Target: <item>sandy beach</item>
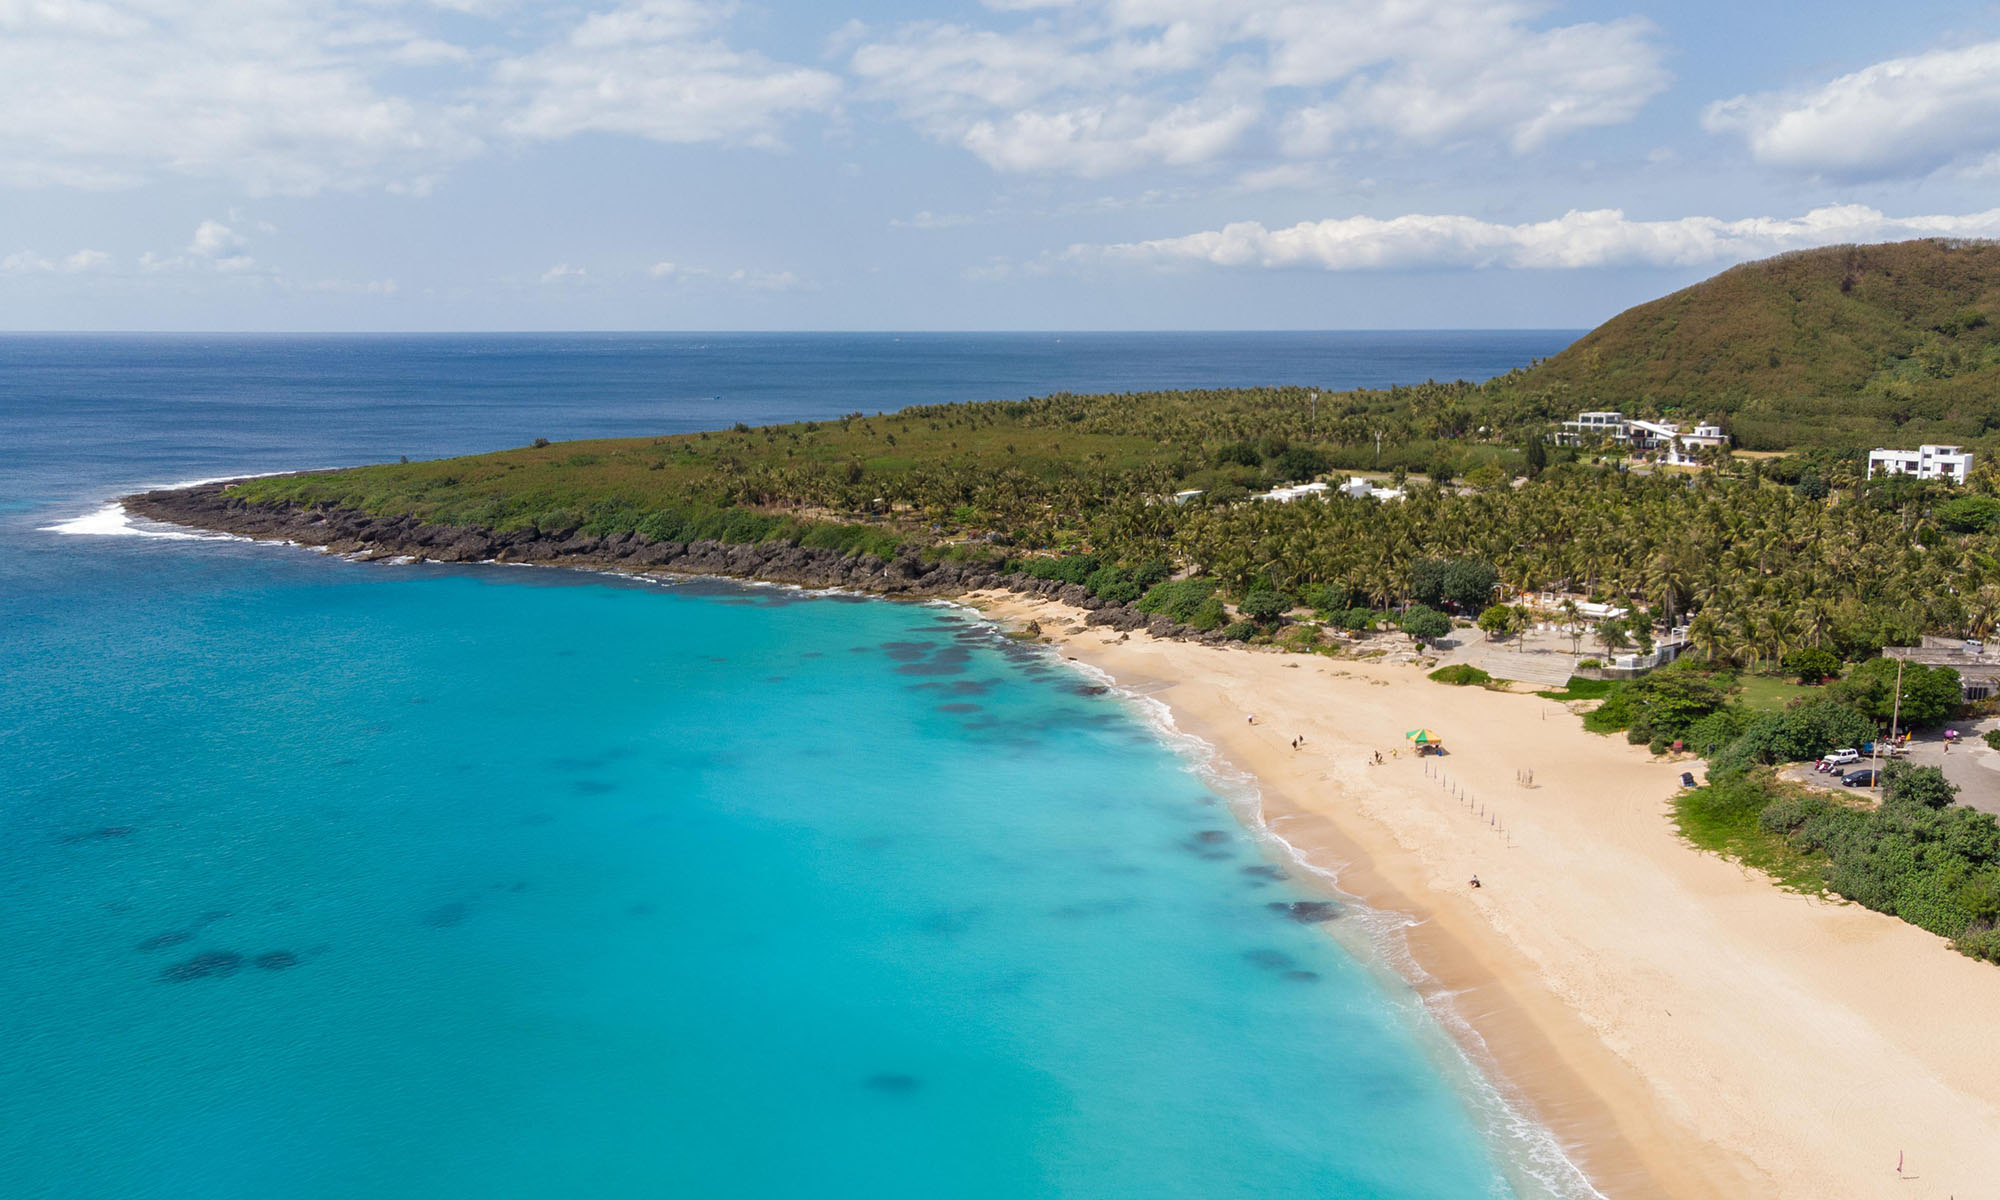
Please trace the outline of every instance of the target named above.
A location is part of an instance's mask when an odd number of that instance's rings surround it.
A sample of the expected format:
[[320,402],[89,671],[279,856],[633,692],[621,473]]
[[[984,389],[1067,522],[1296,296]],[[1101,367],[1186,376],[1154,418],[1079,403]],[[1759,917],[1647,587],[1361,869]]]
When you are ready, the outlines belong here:
[[[1064,653],[1169,706],[1174,721],[1259,782],[1267,824],[1315,864],[1337,871],[1341,889],[1378,908],[1410,914],[1417,987],[1436,1008],[1463,1018],[1457,1035],[1535,1117],[1548,1125],[1607,1197],[1948,1198],[2000,1195],[2000,970],[1957,955],[1939,938],[1880,913],[1784,892],[1761,877],[1679,840],[1668,812],[1684,764],[1653,759],[1643,748],[1588,733],[1561,705],[1532,696],[1439,685],[1407,666],[1208,646],[1082,628],[1078,611],[1009,592],[970,598],[1003,624],[1035,620]],[[1419,725],[1445,736],[1449,757],[1418,760],[1405,749],[1403,732]]]

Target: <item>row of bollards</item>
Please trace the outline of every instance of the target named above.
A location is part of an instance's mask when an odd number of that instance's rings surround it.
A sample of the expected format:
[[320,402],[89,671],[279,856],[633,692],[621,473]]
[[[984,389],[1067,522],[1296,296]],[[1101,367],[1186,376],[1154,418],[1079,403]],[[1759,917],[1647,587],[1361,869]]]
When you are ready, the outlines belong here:
[[[1484,801],[1478,799],[1462,785],[1450,780],[1440,768],[1434,770],[1431,764],[1425,763],[1425,774],[1439,783],[1440,787],[1448,791],[1470,812],[1478,818],[1486,820],[1492,830],[1497,834],[1506,838],[1508,846],[1512,848],[1511,834],[1498,815],[1497,808],[1489,811]],[[1531,773],[1517,773],[1517,778],[1533,779]]]

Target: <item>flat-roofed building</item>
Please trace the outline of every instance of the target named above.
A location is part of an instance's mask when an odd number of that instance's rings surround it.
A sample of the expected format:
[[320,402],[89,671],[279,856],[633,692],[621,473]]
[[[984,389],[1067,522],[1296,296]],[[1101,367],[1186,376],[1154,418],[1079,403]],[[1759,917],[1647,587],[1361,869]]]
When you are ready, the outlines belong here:
[[1973,464],[1974,455],[1959,446],[1924,444],[1914,451],[1879,449],[1871,451],[1868,457],[1868,477],[1903,475],[1964,484]]

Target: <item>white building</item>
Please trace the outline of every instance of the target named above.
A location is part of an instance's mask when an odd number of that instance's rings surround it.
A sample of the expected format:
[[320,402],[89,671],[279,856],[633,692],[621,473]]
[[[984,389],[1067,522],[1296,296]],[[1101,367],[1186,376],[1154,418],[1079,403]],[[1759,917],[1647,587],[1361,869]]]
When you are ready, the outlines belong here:
[[1281,487],[1254,497],[1256,499],[1288,503],[1295,500],[1308,497],[1324,498],[1329,489],[1329,485],[1323,482],[1312,482],[1303,484]]
[[1349,497],[1356,499],[1373,499],[1379,501],[1399,500],[1404,498],[1405,494],[1401,489],[1378,487],[1365,477],[1354,476],[1340,490]]
[[1620,411],[1582,412],[1577,419],[1562,422],[1562,429],[1554,438],[1557,444],[1578,446],[1593,445],[1605,439],[1623,441],[1628,439],[1627,423]]
[[1965,483],[1972,466],[1974,455],[1958,446],[1925,444],[1915,451],[1880,449],[1871,451],[1868,458],[1868,477],[1872,479],[1879,475],[1908,475],[1920,478]]
[[1705,422],[1696,424],[1691,431],[1685,431],[1677,424],[1624,418],[1620,411],[1581,412],[1577,419],[1565,421],[1554,439],[1558,445],[1593,446],[1607,440],[1624,443],[1637,452],[1659,452],[1662,461],[1671,464],[1692,464],[1703,447],[1723,447],[1729,445],[1729,436],[1716,424]]

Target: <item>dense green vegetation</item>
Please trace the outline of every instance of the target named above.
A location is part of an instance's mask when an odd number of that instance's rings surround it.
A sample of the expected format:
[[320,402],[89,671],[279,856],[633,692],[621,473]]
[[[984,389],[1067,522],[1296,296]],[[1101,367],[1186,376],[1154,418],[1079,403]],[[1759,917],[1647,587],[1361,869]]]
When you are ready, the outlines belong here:
[[[1421,640],[1439,635],[1433,618],[1381,617],[1412,606],[1483,620],[1498,635],[1520,620],[1495,601],[1520,592],[1557,591],[1638,605],[1645,617],[1576,630],[1608,652],[1649,647],[1658,628],[1687,618],[1703,659],[1755,668],[1783,662],[1803,680],[1931,631],[1981,637],[2000,623],[2000,497],[1987,470],[1962,492],[1905,479],[1865,482],[1859,455],[1876,436],[1903,424],[1899,438],[1970,435],[2000,401],[1982,363],[2000,353],[2000,332],[1981,316],[2000,281],[2000,248],[1923,243],[1812,252],[1749,265],[1616,319],[1559,357],[1481,388],[1461,383],[1322,394],[1301,387],[1079,397],[914,407],[897,413],[670,437],[536,445],[502,453],[244,483],[239,493],[549,536],[639,534],[662,541],[788,542],[886,558],[900,551],[1014,565],[1075,556],[1089,563],[1060,576],[1117,603],[1143,596],[1159,572],[1209,581],[1197,626],[1274,636],[1296,604],[1337,628],[1403,627]],[[1828,444],[1781,460],[1737,462],[1695,477],[1638,474],[1543,443],[1551,419],[1595,403],[1669,413],[1700,398],[1728,420],[1790,431],[1777,440]],[[1366,468],[1408,483],[1408,500],[1247,504],[1252,493],[1324,472]]]
[[1851,799],[1780,782],[1767,769],[1743,767],[1712,772],[1708,786],[1684,794],[1676,806],[1681,829],[1695,843],[1761,867],[1789,886],[1828,891],[1949,938],[1962,953],[2000,964],[2000,825],[1993,816],[1953,804],[1957,791],[1937,768],[1894,763],[1887,766],[1881,804],[1872,808]]
[[1843,446],[1979,441],[2000,425],[2000,244],[1924,240],[1887,245],[1830,247],[1738,266],[1695,286],[1620,314],[1560,354],[1497,385],[1551,407],[1719,417],[1744,449],[1775,450],[1811,445]]
[[[2000,958],[2000,863],[1989,819],[1962,815],[1925,775],[1900,773],[1879,813],[1801,794],[1777,782],[1769,766],[1868,740],[1896,707],[1895,665],[1874,656],[1929,632],[1981,638],[2000,628],[2000,476],[1983,463],[1967,487],[1864,476],[1869,445],[1984,440],[2000,428],[2000,246],[1931,242],[1815,251],[1748,265],[1614,319],[1559,356],[1479,387],[1457,382],[1331,394],[1293,387],[993,401],[671,437],[534,445],[486,455],[243,482],[237,495],[558,538],[636,534],[658,541],[788,543],[853,555],[945,557],[1025,572],[1228,638],[1316,649],[1319,625],[1350,631],[1398,629],[1420,644],[1444,637],[1460,617],[1504,638],[1529,619],[1511,600],[1540,591],[1618,603],[1634,615],[1590,624],[1565,607],[1575,646],[1647,650],[1660,632],[1686,623],[1693,654],[1674,666],[1624,684],[1573,679],[1555,700],[1600,700],[1587,725],[1665,751],[1677,742],[1710,758],[1710,784],[1683,797],[1680,816],[1687,835],[1802,886],[1827,887],[1950,936],[1967,952]],[[1725,423],[1743,447],[1797,450],[1782,459],[1721,456],[1698,476],[1629,470],[1619,451],[1549,446],[1551,422],[1586,408]],[[1272,486],[1359,469],[1406,489],[1405,500],[1251,501]],[[1939,722],[1959,704],[1956,674],[1913,667],[1903,677],[1900,718],[1905,726]],[[1447,668],[1443,683],[1491,683],[1473,668]]]

